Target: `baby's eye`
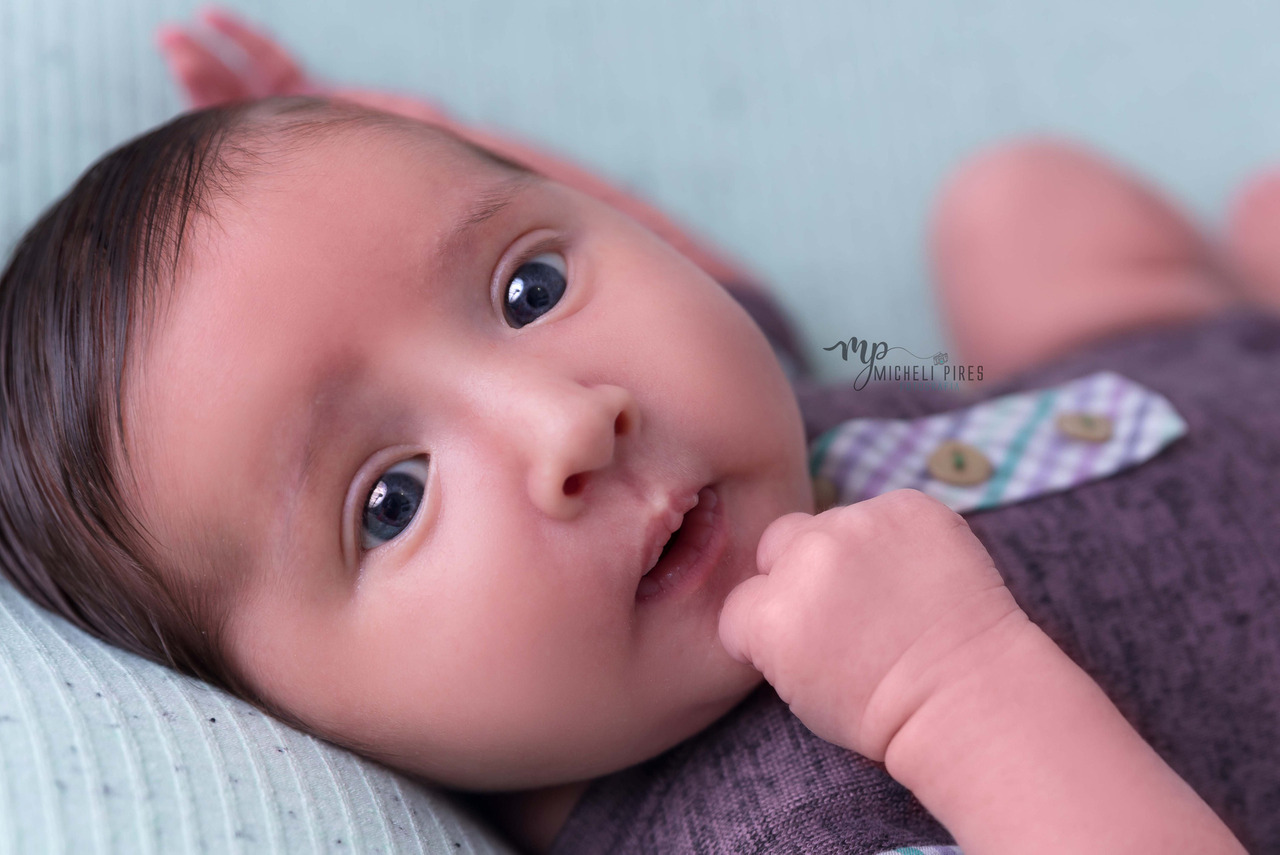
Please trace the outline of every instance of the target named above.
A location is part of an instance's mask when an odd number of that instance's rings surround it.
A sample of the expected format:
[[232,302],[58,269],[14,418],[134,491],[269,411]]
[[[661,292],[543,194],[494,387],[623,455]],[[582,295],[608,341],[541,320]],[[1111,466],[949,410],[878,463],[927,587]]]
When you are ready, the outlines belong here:
[[369,550],[396,537],[409,525],[419,508],[424,494],[427,475],[427,457],[421,456],[399,462],[384,472],[371,490],[364,504],[361,522],[361,539],[363,548]]
[[557,303],[563,294],[567,283],[563,256],[554,252],[545,252],[520,265],[508,282],[503,302],[504,316],[516,330],[535,320]]

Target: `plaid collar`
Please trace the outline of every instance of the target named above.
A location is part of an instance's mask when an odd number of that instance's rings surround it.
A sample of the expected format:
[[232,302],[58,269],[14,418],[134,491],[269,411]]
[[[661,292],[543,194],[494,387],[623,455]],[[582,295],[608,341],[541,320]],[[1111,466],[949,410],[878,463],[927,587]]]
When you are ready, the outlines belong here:
[[1165,397],[1112,371],[1102,371],[1054,387],[1005,395],[945,413],[912,420],[857,418],[842,422],[814,439],[810,447],[810,466],[819,512],[831,506],[849,504],[899,488],[917,488],[959,512],[1003,506],[1063,490],[1110,475],[1149,460],[1188,430],[1185,422]]

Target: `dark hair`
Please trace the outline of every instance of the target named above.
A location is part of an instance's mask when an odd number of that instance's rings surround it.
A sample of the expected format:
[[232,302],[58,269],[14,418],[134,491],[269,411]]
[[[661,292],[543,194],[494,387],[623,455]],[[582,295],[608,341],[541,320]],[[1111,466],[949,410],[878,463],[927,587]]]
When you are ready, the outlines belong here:
[[[255,691],[237,670],[224,648],[225,627],[244,561],[233,540],[208,537],[181,557],[191,584],[173,585],[177,571],[132,506],[124,479],[132,474],[124,435],[124,392],[128,358],[172,291],[184,260],[182,244],[197,217],[212,218],[213,201],[228,197],[251,170],[338,127],[403,126],[411,120],[317,97],[294,96],[217,106],[183,114],[103,155],[22,235],[0,280],[0,553],[0,572],[33,601],[104,641],[224,689],[293,726],[307,730],[305,724]],[[530,171],[449,134],[477,154],[519,172]]]

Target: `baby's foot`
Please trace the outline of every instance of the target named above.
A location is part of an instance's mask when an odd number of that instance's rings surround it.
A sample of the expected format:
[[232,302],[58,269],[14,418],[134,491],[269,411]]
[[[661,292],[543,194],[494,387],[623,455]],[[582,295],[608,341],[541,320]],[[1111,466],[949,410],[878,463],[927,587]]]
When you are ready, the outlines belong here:
[[431,124],[450,126],[452,121],[443,108],[420,97],[360,88],[333,85],[306,71],[300,62],[263,27],[250,24],[225,9],[215,6],[205,6],[199,11],[196,24],[165,23],[156,30],[155,40],[176,82],[193,109],[250,99],[295,95],[317,95],[351,102],[377,110],[406,116]]
[[1280,311],[1280,167],[1254,177],[1245,183],[1232,203],[1228,218],[1225,242],[1238,273],[1238,286],[1249,300]]
[[243,100],[281,95],[322,94],[325,87],[306,72],[290,53],[264,30],[252,27],[228,11],[215,6],[205,6],[193,24],[165,23],[156,29],[155,42],[192,110]]

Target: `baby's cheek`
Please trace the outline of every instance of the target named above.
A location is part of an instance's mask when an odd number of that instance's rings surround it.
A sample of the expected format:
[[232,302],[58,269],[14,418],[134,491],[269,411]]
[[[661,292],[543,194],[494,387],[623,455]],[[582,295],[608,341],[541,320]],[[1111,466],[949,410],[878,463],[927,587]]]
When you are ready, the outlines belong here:
[[713,399],[721,403],[723,420],[736,416],[742,428],[755,427],[752,440],[759,444],[758,453],[766,455],[783,455],[786,460],[803,462],[805,441],[802,421],[793,389],[767,338],[746,312],[726,295],[731,304],[720,324],[715,374],[716,388]]

